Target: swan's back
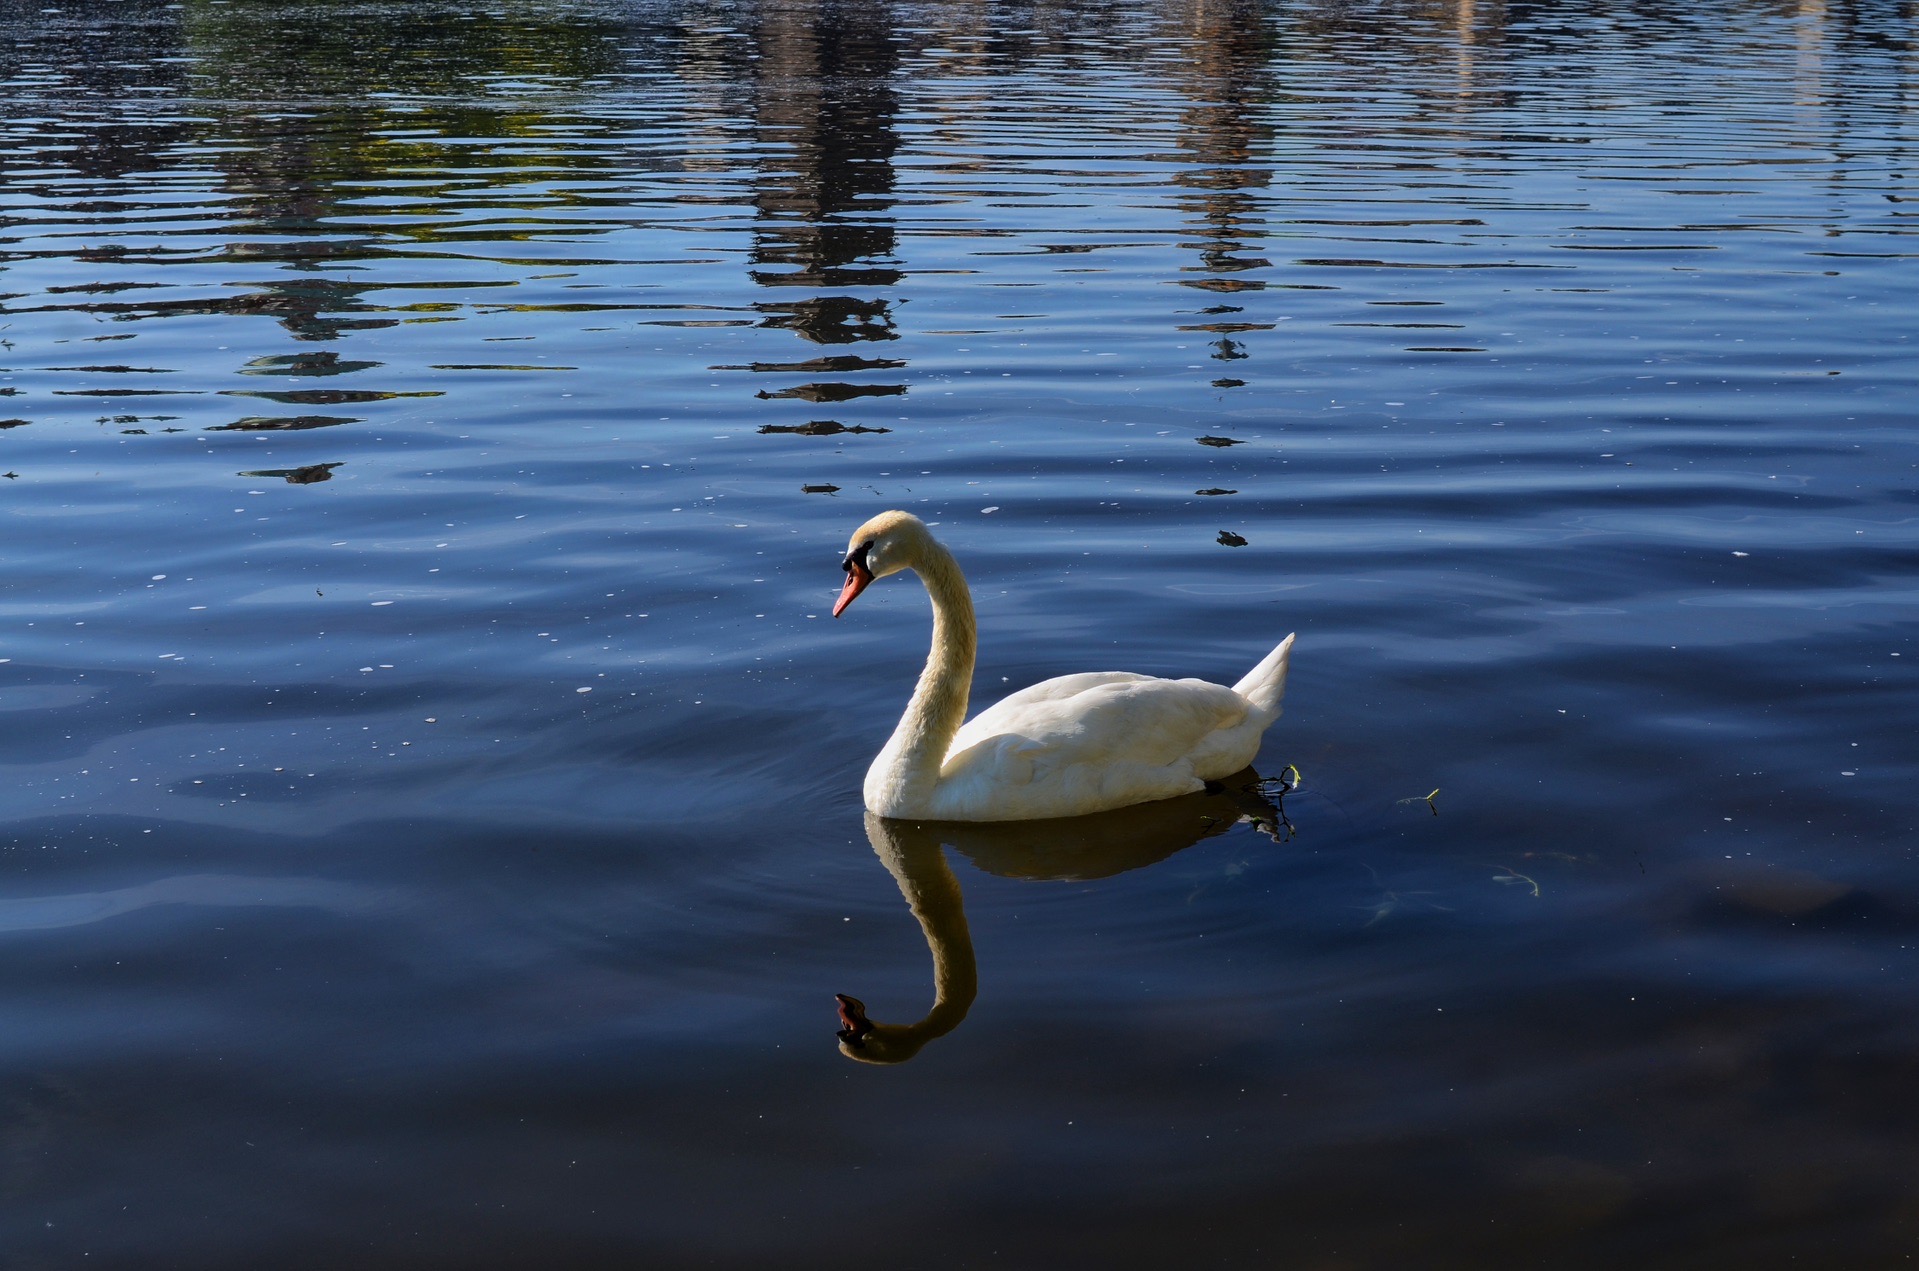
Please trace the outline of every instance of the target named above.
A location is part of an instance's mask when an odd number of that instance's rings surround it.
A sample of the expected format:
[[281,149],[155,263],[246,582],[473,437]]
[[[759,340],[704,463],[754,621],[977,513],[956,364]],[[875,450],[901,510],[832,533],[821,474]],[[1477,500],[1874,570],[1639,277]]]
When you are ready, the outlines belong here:
[[1015,735],[1032,744],[1058,750],[1075,761],[1118,758],[1167,763],[1188,752],[1193,744],[1217,729],[1237,724],[1248,713],[1248,702],[1233,690],[1199,679],[1171,680],[1127,672],[1092,672],[1060,677],[1029,687],[993,705],[961,728],[948,752],[948,766],[973,744],[1004,735]]
[[942,766],[932,815],[945,819],[1012,820],[1069,816],[1192,793],[1207,781],[1240,770],[1257,750],[1264,723],[1253,718],[1252,704],[1235,690],[1198,679],[1170,680],[1123,672],[1098,672],[1061,677],[1024,689],[981,713],[960,730]]

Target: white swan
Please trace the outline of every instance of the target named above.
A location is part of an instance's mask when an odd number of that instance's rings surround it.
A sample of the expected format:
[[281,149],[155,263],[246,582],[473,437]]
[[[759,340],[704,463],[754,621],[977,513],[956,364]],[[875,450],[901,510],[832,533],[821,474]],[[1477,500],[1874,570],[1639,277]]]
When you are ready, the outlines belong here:
[[1091,672],[1055,678],[1018,691],[964,724],[976,654],[976,628],[970,593],[956,561],[918,518],[895,510],[866,521],[852,536],[843,565],[847,580],[832,612],[837,618],[874,579],[911,568],[919,574],[933,601],[934,621],[932,649],[906,712],[865,776],[866,809],[885,817],[959,821],[1006,821],[1076,816],[1192,793],[1251,764],[1266,730],[1280,713],[1293,637],[1289,636],[1231,689],[1197,679],[1169,680],[1125,672]]

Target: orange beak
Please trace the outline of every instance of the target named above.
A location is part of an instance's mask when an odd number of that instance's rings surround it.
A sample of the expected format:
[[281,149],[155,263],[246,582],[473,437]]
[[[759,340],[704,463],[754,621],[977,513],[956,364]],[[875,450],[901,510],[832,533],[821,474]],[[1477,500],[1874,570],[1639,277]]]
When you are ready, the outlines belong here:
[[832,610],[832,614],[836,619],[873,580],[874,576],[862,565],[857,561],[849,559],[846,564],[846,579],[841,592]]

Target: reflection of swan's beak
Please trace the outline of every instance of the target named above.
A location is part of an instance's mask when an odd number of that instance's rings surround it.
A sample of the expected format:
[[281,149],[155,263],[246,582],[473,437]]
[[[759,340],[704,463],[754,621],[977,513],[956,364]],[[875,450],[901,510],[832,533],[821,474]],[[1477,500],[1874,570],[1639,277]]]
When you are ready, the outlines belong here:
[[841,592],[832,610],[833,616],[837,618],[865,588],[874,578],[861,561],[853,557],[848,557],[844,564],[846,579]]
[[866,1018],[864,1005],[860,1000],[844,994],[835,994],[842,1027],[837,1034],[841,1041],[854,1048],[860,1048],[868,1034],[873,1031],[874,1025]]

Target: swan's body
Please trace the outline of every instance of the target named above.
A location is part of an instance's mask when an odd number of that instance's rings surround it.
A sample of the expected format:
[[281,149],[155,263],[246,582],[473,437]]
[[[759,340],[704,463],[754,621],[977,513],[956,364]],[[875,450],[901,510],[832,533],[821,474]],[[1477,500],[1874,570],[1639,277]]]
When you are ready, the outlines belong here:
[[1196,679],[1170,680],[1123,672],[1092,672],[1055,678],[1019,691],[964,723],[976,653],[976,630],[969,590],[955,560],[918,519],[904,512],[887,512],[861,526],[849,544],[846,587],[834,611],[836,617],[871,580],[909,567],[919,574],[933,602],[933,646],[908,708],[864,779],[865,807],[882,816],[928,820],[1005,821],[1075,816],[1188,794],[1250,765],[1265,731],[1280,714],[1293,636],[1287,638],[1232,688]]

